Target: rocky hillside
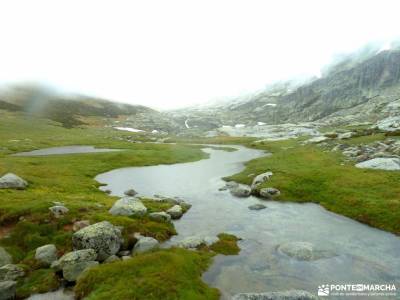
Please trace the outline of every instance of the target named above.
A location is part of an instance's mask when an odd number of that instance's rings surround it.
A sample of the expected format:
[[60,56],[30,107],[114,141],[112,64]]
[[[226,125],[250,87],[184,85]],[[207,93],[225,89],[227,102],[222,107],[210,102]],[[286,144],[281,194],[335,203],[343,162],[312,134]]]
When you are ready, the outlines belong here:
[[316,122],[328,125],[340,125],[352,123],[367,122],[374,124],[378,121],[400,118],[400,49],[363,54],[362,59],[358,56],[351,56],[333,66],[326,69],[323,76],[317,79],[313,78],[302,84],[291,82],[275,84],[256,94],[217,105],[194,108],[172,112],[171,116],[181,124],[186,120],[189,125],[207,130],[214,129],[226,125],[234,126],[240,124],[248,126],[271,124],[310,122]]

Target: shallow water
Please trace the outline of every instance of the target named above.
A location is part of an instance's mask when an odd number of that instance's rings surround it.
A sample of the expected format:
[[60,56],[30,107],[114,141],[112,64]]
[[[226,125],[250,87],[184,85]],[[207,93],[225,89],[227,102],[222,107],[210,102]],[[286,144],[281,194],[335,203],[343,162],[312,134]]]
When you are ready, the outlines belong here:
[[[211,158],[191,163],[117,169],[97,176],[98,181],[108,185],[101,188],[111,190],[113,195],[122,196],[125,190],[133,188],[141,194],[149,196],[156,194],[182,197],[194,206],[175,225],[179,235],[173,238],[168,244],[172,244],[188,236],[195,235],[216,235],[222,232],[232,233],[244,239],[240,242],[241,252],[236,256],[217,256],[213,264],[203,277],[206,282],[222,291],[224,299],[229,299],[231,295],[242,292],[258,292],[297,289],[308,290],[315,295],[319,284],[361,284],[394,283],[400,290],[400,239],[395,235],[363,225],[350,219],[329,212],[315,204],[303,204],[263,201],[254,197],[244,198],[235,198],[226,191],[218,191],[224,184],[221,178],[243,170],[243,162],[266,154],[260,151],[237,146],[239,151],[229,152],[212,149],[204,150],[210,154]],[[292,241],[310,242],[320,249],[335,253],[333,256],[312,261],[299,261],[277,251],[278,245]],[[248,205],[263,202],[268,208],[258,211],[249,210]]]
[[31,151],[27,152],[22,152],[14,154],[12,155],[15,156],[36,156],[57,155],[68,154],[89,153],[110,152],[117,151],[121,151],[122,150],[118,149],[96,148],[92,146],[65,146],[63,147],[55,147],[36,150]]
[[52,292],[37,294],[33,295],[26,299],[27,300],[72,300],[74,299],[74,295],[72,291],[71,290],[59,289],[59,290]]

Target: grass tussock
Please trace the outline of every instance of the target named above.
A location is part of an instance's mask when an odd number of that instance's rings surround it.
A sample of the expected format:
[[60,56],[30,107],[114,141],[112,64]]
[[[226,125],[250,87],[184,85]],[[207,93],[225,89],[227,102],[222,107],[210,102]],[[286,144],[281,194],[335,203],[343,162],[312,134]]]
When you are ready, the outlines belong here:
[[60,282],[58,277],[52,269],[39,269],[28,273],[27,276],[18,282],[17,287],[16,293],[17,299],[24,299],[35,293],[44,293],[50,291],[56,290],[60,286]]
[[106,300],[111,299],[120,300],[131,299],[144,300],[161,299],[170,300],[174,299],[191,300],[206,300],[219,299],[219,294],[218,290],[207,286],[201,279],[201,275],[206,269],[211,262],[212,254],[205,252],[198,252],[182,249],[175,248],[171,249],[161,250],[138,255],[129,260],[110,264],[101,265],[91,269],[84,273],[78,280],[75,290],[76,295],[80,299],[95,300]]
[[210,249],[215,252],[219,254],[228,255],[235,255],[239,254],[240,250],[240,249],[237,243],[240,239],[233,235],[225,233],[222,233],[218,235],[219,241],[218,241],[210,246]]

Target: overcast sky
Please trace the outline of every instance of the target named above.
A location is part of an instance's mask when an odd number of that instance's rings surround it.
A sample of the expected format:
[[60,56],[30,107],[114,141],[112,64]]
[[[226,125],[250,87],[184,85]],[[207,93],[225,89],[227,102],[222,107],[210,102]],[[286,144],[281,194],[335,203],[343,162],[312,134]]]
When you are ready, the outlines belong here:
[[334,53],[351,51],[372,40],[389,40],[400,35],[400,1],[338,0],[266,1],[203,0],[117,1],[62,0],[36,1],[1,0],[0,5],[0,82],[27,81],[38,81],[53,85],[68,91],[74,91],[124,102],[143,104],[157,108],[175,108],[253,91],[262,88],[269,82],[294,76],[318,74],[321,66],[329,62]]

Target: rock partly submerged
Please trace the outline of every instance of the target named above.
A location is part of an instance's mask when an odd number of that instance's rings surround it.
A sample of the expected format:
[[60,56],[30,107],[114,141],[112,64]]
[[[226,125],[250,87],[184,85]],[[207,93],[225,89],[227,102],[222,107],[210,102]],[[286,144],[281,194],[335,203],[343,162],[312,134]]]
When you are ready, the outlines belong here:
[[81,249],[93,249],[96,251],[98,260],[102,261],[112,255],[116,254],[119,250],[121,246],[122,242],[121,230],[107,221],[103,221],[86,227],[74,233],[72,237],[72,241],[74,249],[80,250]]
[[206,236],[189,236],[184,239],[177,244],[178,247],[180,247],[188,249],[195,249],[201,246],[202,245],[210,246],[211,245],[219,240],[218,237]]
[[250,196],[252,191],[250,187],[246,185],[242,184],[238,184],[237,186],[230,189],[230,193],[235,196],[238,197],[248,197]]
[[306,291],[300,290],[290,290],[288,291],[271,292],[259,293],[244,293],[238,294],[232,297],[232,300],[317,300],[320,298]]
[[1,177],[0,178],[0,189],[25,189],[28,185],[28,184],[25,180],[18,176],[12,173],[8,173]]
[[128,189],[130,190],[127,190],[123,193],[127,196],[132,197],[138,194],[134,189]]
[[329,258],[337,255],[332,252],[327,250],[319,249],[311,243],[305,242],[293,241],[295,242],[290,242],[284,243],[278,246],[277,250],[281,253],[300,261],[312,261],[325,258]]
[[183,214],[183,210],[181,206],[179,205],[174,205],[174,206],[167,210],[166,213],[170,215],[172,219],[177,219],[181,218]]
[[266,208],[266,206],[262,204],[258,203],[256,204],[254,204],[247,207],[251,210],[261,210]]

